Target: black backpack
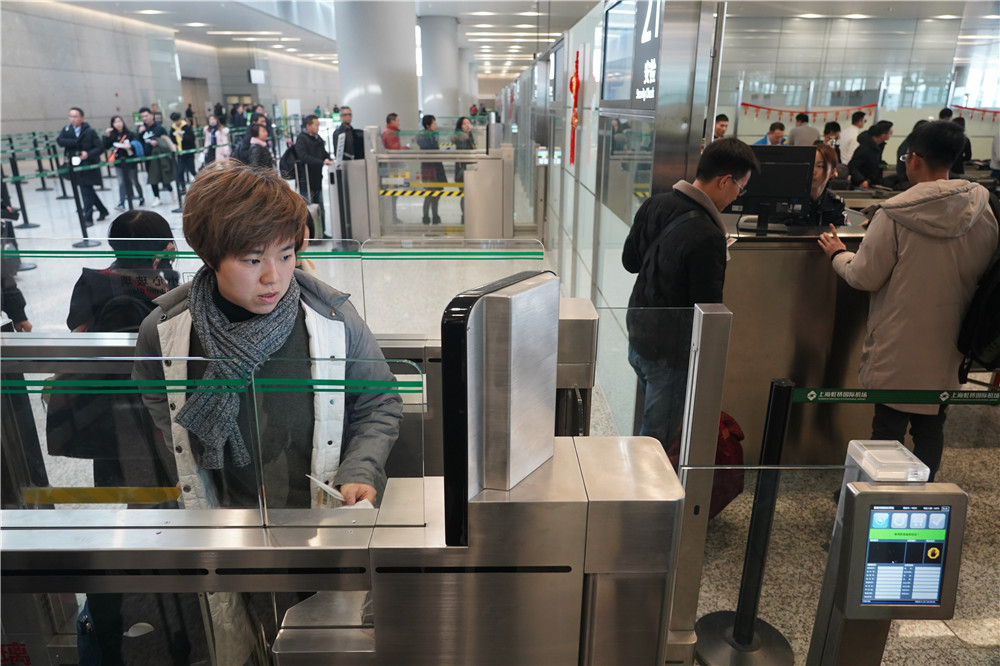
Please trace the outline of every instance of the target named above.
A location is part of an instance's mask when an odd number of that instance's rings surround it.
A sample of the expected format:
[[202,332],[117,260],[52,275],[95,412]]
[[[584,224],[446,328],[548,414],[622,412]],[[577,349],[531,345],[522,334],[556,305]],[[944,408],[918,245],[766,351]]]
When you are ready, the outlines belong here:
[[289,142],[287,148],[280,158],[278,166],[281,177],[287,180],[296,179],[296,166],[299,161],[297,155],[294,144]]
[[[974,364],[991,371],[1000,368],[1000,242],[989,267],[980,279],[968,310],[963,319],[957,342],[957,347],[964,357],[959,368],[959,379],[961,383],[967,383],[969,373]],[[995,218],[1000,222],[1000,206],[995,195],[991,194],[989,204]]]

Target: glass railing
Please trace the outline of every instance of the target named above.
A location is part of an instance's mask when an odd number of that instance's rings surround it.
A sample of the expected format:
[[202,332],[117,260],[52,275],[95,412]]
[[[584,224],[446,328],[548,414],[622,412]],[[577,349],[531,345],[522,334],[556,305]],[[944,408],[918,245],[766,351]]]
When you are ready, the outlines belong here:
[[[250,391],[254,400],[256,455],[269,526],[292,520],[298,525],[325,518],[323,513],[283,512],[274,509],[328,508],[354,504],[363,524],[374,525],[375,510],[382,504],[388,478],[423,478],[424,465],[423,416],[425,409],[425,379],[418,366],[409,361],[384,361],[380,359],[343,359],[344,351],[336,346],[375,345],[374,339],[364,340],[367,333],[347,330],[345,341],[334,327],[330,332],[330,358],[273,358],[253,371]],[[408,515],[412,524],[424,524],[422,506]],[[306,340],[303,332],[302,346],[317,342]]]
[[[662,438],[654,433],[665,432],[665,449],[678,444],[687,385],[688,357],[691,341],[693,308],[652,308],[646,309],[598,308],[599,328],[594,399],[592,410],[591,434],[605,436],[629,436],[640,431],[642,408],[636,406],[640,390],[638,370],[646,380],[663,387],[657,394],[648,398],[650,417],[648,424],[650,436]],[[630,350],[630,329],[646,354],[641,356],[639,350]]]
[[381,134],[373,138],[377,155],[390,155],[401,150],[428,151],[451,151],[485,153],[487,145],[486,127],[474,127],[468,131],[463,131],[451,129],[443,129],[439,127],[437,131],[423,130],[400,130],[393,132]]
[[364,276],[366,320],[370,328],[380,334],[389,333],[439,339],[442,314],[451,299],[462,292],[523,271],[544,269],[544,249],[539,241],[528,239],[503,240],[416,239],[412,240],[370,239],[362,245],[362,268]]
[[[26,312],[35,332],[55,333],[70,330],[95,332],[136,331],[146,313],[153,309],[152,301],[173,287],[190,281],[204,264],[180,234],[174,238],[123,241],[104,238],[94,239],[100,244],[87,248],[73,248],[73,239],[47,238],[18,238],[16,246],[4,244],[0,257],[37,264],[37,270],[17,274],[16,281],[26,301]],[[298,256],[300,267],[343,292],[357,295],[353,302],[364,317],[359,243],[352,240],[312,240]],[[137,304],[134,308],[107,308],[108,303],[115,297],[123,297]],[[168,252],[165,248],[172,242],[177,249]]]
[[[193,395],[211,395],[230,402],[236,410],[249,420],[248,373],[241,371],[231,378],[211,380],[163,377],[164,366],[185,364],[190,371],[207,368],[210,361],[204,357],[142,360],[131,358],[6,358],[3,362],[2,396],[5,409],[2,447],[6,482],[3,492],[4,508],[176,508],[204,509],[219,506],[209,493],[207,473],[192,462],[194,454],[187,442],[171,443],[171,420]],[[131,378],[135,367],[145,371],[142,379]],[[248,420],[243,421],[241,431],[248,433]]]
[[[2,443],[4,471],[3,508],[114,508],[252,509],[261,524],[310,524],[329,519],[329,512],[300,509],[335,509],[345,503],[334,498],[342,484],[365,484],[370,513],[359,513],[351,519],[372,526],[389,478],[423,477],[423,424],[425,384],[418,367],[408,361],[343,359],[344,351],[331,347],[331,358],[308,358],[310,340],[305,328],[288,339],[284,349],[302,347],[303,358],[272,358],[250,372],[228,370],[223,378],[202,378],[220,362],[202,357],[168,358],[4,358],[3,367],[4,430]],[[376,344],[361,333],[340,329],[340,347]],[[413,523],[423,524],[422,505],[406,514]],[[329,332],[336,341],[336,325]]]

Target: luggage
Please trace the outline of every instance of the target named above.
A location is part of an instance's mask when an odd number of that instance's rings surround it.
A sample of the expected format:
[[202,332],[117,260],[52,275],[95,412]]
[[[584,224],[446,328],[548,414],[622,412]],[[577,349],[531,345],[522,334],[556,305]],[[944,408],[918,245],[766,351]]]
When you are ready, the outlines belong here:
[[[741,442],[745,436],[738,423],[728,414],[722,411],[720,418],[715,465],[743,466],[743,451]],[[740,469],[720,469],[715,471],[709,513],[709,519],[714,518],[744,490],[744,471]],[[678,436],[667,452],[668,457],[676,472],[679,464],[680,440]]]

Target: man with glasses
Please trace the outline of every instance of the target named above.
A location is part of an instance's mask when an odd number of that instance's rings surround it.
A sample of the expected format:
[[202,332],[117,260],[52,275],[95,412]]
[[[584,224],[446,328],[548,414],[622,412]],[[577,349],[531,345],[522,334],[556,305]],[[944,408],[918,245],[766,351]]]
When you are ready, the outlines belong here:
[[336,153],[340,136],[345,134],[343,153],[343,160],[351,160],[355,159],[354,150],[354,137],[352,124],[352,119],[353,115],[350,107],[342,106],[340,112],[340,117],[341,123],[334,132],[332,138],[332,145]]
[[752,172],[759,170],[760,164],[748,145],[734,138],[723,138],[709,144],[700,158],[694,182],[678,181],[670,192],[655,195],[646,201],[638,211],[623,249],[622,262],[625,269],[637,277],[630,299],[626,321],[629,334],[629,361],[637,375],[645,396],[641,435],[656,437],[667,450],[679,432],[684,399],[691,334],[692,308],[696,303],[721,303],[727,255],[727,236],[720,212],[744,192]]
[[[961,321],[970,304],[977,282],[986,270],[998,241],[997,213],[991,209],[989,192],[983,186],[960,179],[949,180],[949,169],[964,146],[964,132],[951,121],[935,121],[915,128],[907,139],[908,151],[904,157],[910,189],[864,212],[873,216],[857,253],[848,251],[833,229],[819,238],[819,244],[832,261],[833,268],[851,287],[871,293],[867,330],[859,373],[860,386],[867,389],[958,390],[958,370],[963,357],[956,346]],[[914,442],[914,452],[930,469],[930,478],[933,482],[942,457],[945,406],[920,404],[875,404],[872,439],[903,441],[908,425]]]

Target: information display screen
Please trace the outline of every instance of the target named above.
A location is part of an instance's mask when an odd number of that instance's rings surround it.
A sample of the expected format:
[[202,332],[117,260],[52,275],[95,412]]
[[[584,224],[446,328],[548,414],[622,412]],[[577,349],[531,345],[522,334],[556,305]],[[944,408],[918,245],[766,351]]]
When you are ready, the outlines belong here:
[[891,505],[873,505],[869,512],[865,566],[861,597],[861,605],[936,605],[941,603],[942,578],[950,524],[951,505],[923,506]]

